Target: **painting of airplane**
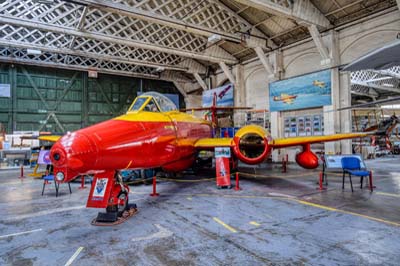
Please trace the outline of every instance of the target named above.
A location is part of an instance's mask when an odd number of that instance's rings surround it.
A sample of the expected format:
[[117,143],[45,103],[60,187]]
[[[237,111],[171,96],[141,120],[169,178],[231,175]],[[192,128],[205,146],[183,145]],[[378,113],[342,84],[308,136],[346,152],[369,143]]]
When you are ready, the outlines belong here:
[[222,99],[225,95],[232,87],[232,85],[229,85],[225,87],[218,95],[219,99]]
[[[279,111],[297,110],[323,106],[332,104],[331,89],[331,70],[324,70],[322,71],[316,72],[282,80],[280,80],[269,83],[269,108],[270,112]],[[296,98],[292,97],[289,96],[296,96]]]
[[202,106],[205,107],[211,107],[213,104],[214,98],[214,94],[218,95],[216,103],[217,106],[233,106],[234,104],[234,85],[232,84],[228,84],[216,88],[204,91],[202,97]]
[[290,95],[286,94],[282,94],[279,96],[274,96],[273,99],[275,101],[281,101],[286,104],[293,104],[294,99],[298,98],[297,97],[297,95]]
[[321,88],[325,88],[326,86],[325,82],[317,80],[314,80],[313,82],[313,86],[316,86]]
[[97,195],[89,200],[86,207],[105,208],[109,211],[120,213],[127,208],[129,187],[122,183],[120,172],[127,169],[140,169],[159,168],[167,172],[180,172],[190,167],[195,163],[197,154],[201,150],[212,150],[216,147],[229,147],[234,157],[247,164],[258,164],[264,161],[273,150],[293,146],[302,146],[302,151],[297,155],[296,160],[299,165],[307,169],[312,169],[318,167],[318,157],[310,150],[310,144],[351,138],[364,137],[367,133],[351,133],[330,135],[272,139],[271,135],[265,129],[255,125],[248,125],[239,129],[233,138],[212,138],[213,130],[212,122],[197,118],[190,114],[178,111],[174,103],[163,95],[155,92],[147,92],[137,97],[124,115],[73,132],[69,132],[63,136],[44,136],[39,139],[55,142],[50,152],[50,159],[54,167],[55,181],[60,183],[69,182],[81,175],[92,174],[94,179],[90,195]]

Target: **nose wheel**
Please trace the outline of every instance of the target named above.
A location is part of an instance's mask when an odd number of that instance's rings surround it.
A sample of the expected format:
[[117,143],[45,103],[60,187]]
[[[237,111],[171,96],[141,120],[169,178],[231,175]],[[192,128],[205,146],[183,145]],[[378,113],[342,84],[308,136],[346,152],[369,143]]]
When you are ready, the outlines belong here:
[[117,204],[107,206],[106,210],[108,213],[111,212],[117,212],[118,216],[122,216],[122,214],[128,207],[128,196],[127,192],[123,191],[125,192],[120,192],[117,198]]
[[116,225],[124,222],[138,212],[136,204],[129,204],[129,187],[123,184],[121,176],[117,173],[114,178],[114,182],[109,198],[105,213],[99,213],[96,219],[92,220],[92,225],[107,226]]

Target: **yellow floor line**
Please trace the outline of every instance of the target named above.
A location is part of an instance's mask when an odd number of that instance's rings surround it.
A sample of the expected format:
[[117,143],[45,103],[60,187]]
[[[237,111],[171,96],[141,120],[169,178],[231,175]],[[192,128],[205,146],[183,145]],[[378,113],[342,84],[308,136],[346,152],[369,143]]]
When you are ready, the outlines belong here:
[[396,197],[400,198],[400,195],[399,194],[395,194],[382,192],[377,192],[374,194],[380,195],[392,197]]
[[259,226],[262,225],[254,221],[250,221],[252,222],[250,222],[248,223],[255,226]]
[[392,225],[399,227],[400,227],[400,223],[398,223],[382,219],[370,216],[357,213],[349,211],[342,210],[326,206],[309,202],[304,201],[300,200],[293,200],[295,201],[302,204],[318,208],[331,211],[343,213],[347,214],[364,218],[375,221]]
[[220,224],[230,231],[234,233],[237,233],[237,230],[234,228],[228,225],[219,219],[215,217],[213,217],[213,220]]

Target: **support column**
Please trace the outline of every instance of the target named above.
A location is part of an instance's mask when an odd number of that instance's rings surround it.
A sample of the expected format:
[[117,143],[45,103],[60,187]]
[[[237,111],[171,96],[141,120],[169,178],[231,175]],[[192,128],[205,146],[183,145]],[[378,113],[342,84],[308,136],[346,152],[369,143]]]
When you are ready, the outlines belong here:
[[[244,66],[240,64],[237,64],[234,70],[235,72],[236,81],[235,79],[234,94],[234,105],[237,106],[242,107],[246,106],[246,94],[244,76]],[[234,120],[237,124],[234,125],[236,126],[240,126],[244,125],[244,119],[243,112],[241,111],[234,111]]]
[[83,79],[82,86],[82,103],[81,101],[82,107],[81,127],[82,128],[87,127],[89,124],[88,116],[89,112],[89,103],[88,98],[89,100],[88,93],[88,73],[86,72],[82,72],[82,81]]
[[9,70],[9,76],[10,84],[11,96],[9,106],[9,111],[8,128],[7,130],[9,134],[10,134],[16,130],[17,109],[17,70],[15,65],[10,65]]
[[[351,106],[351,80],[349,72],[344,72],[339,74],[340,90],[340,107],[342,108]],[[341,132],[348,133],[352,131],[352,121],[351,110],[341,110],[340,113],[340,124]],[[340,144],[341,144],[341,150],[342,154],[352,154],[352,140],[351,139],[347,140],[342,140]]]
[[[271,134],[272,138],[278,138],[282,136],[283,136],[282,131],[282,116],[280,112],[271,112],[270,123],[271,121]],[[272,151],[272,160],[273,162],[277,162],[281,160],[280,159],[281,149],[277,149]]]

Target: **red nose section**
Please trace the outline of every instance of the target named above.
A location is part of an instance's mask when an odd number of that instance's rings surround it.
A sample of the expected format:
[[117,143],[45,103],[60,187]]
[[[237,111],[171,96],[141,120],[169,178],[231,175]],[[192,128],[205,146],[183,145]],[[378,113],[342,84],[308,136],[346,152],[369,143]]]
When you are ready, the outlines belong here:
[[[97,149],[94,141],[84,134],[77,132],[73,132],[75,133],[70,133],[62,137],[52,148],[50,154],[50,158],[52,162],[56,169],[64,169],[72,173],[77,174],[81,174],[85,173],[90,170],[92,170],[95,166],[97,155]],[[73,177],[68,176],[69,180]]]

